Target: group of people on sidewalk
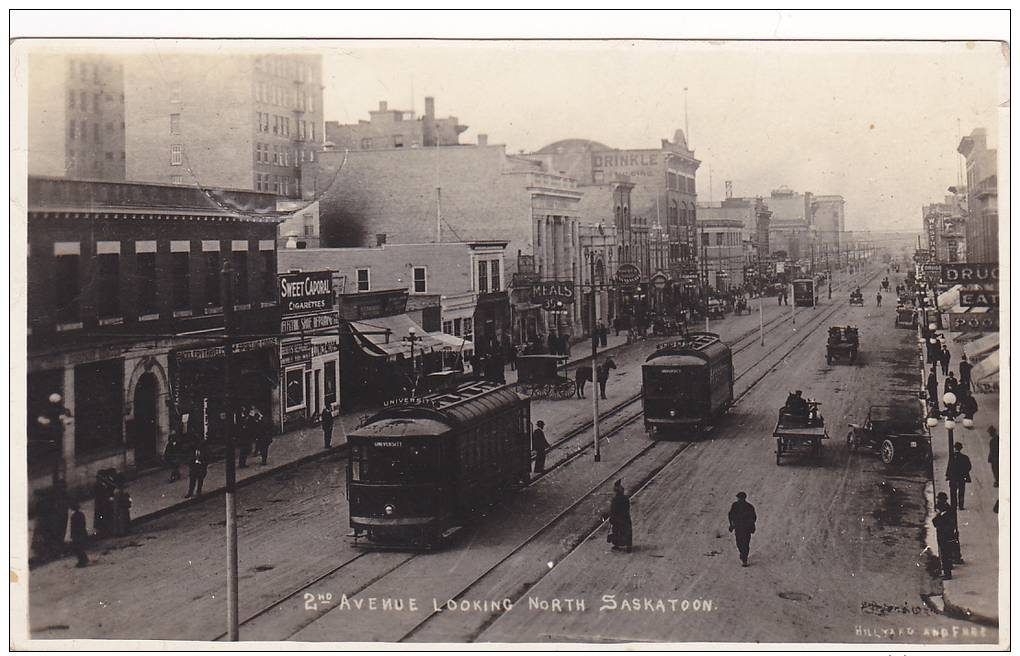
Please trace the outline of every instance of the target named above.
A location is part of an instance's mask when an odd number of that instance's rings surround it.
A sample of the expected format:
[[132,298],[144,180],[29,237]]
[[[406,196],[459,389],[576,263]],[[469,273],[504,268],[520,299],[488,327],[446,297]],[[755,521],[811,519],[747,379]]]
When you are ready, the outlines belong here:
[[[168,483],[173,483],[181,479],[180,466],[186,464],[189,478],[188,491],[185,498],[201,495],[204,482],[207,475],[210,456],[210,444],[205,438],[196,436],[188,432],[179,433],[175,431],[170,434],[163,458],[170,472]],[[260,456],[262,465],[267,465],[270,446],[273,440],[272,426],[261,411],[254,406],[240,408],[236,417],[235,427],[238,467],[248,468],[247,458],[256,454]]]

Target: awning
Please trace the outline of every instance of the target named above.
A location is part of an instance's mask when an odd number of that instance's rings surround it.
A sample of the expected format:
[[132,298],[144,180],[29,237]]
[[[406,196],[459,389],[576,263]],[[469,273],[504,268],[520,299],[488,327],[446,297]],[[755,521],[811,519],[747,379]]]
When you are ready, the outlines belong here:
[[938,303],[938,307],[943,310],[957,308],[959,304],[961,285],[955,285],[945,292],[939,294],[937,301]]
[[401,356],[410,357],[412,346],[404,338],[410,335],[412,327],[416,336],[414,350],[416,358],[437,348],[441,348],[444,344],[426,331],[411,318],[405,314],[377,318],[362,322],[349,322],[356,336],[368,351],[394,358]]
[[990,333],[964,345],[964,352],[972,365],[971,379],[976,383],[983,383],[997,385],[999,381],[999,373],[1000,367],[999,352],[1000,337],[998,333]]
[[454,352],[462,353],[465,357],[473,353],[473,342],[464,338],[440,332],[435,332],[428,335],[441,343],[441,348],[448,348]]

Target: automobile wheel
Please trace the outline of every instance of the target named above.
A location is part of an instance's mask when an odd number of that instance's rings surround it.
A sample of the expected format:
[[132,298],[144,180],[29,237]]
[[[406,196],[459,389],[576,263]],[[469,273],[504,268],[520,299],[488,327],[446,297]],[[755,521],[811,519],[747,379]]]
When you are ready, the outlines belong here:
[[884,464],[889,465],[895,461],[898,454],[897,453],[896,448],[891,440],[887,439],[882,442],[880,450],[881,459]]
[[857,446],[858,446],[855,437],[855,432],[852,428],[848,433],[846,437],[846,443],[848,447],[853,450],[856,450]]
[[782,445],[782,440],[777,438],[776,445],[776,462],[777,466],[781,465]]

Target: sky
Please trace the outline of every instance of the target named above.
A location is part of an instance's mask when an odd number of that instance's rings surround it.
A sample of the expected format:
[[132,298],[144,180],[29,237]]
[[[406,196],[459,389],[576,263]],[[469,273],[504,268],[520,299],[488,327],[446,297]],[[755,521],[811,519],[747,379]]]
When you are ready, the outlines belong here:
[[513,153],[532,151],[559,139],[584,137],[617,148],[654,148],[685,126],[686,87],[688,140],[701,164],[697,178],[699,201],[722,200],[725,180],[733,180],[734,196],[767,195],[782,184],[798,191],[845,196],[848,229],[920,230],[921,205],[941,200],[960,171],[959,137],[985,126],[991,145],[997,140],[1008,89],[1008,60],[998,43],[848,42],[475,41],[344,42],[324,50],[325,119],[351,123],[362,120],[385,99],[390,108],[423,112],[424,96],[435,96],[438,117],[455,116],[470,129],[461,136],[461,143],[474,143],[481,132]]

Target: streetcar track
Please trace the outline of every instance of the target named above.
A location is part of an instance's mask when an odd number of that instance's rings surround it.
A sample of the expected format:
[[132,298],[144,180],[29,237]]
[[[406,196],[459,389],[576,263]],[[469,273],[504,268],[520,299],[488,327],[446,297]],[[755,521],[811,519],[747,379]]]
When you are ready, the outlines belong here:
[[[608,481],[642,457],[663,443],[651,439],[644,447],[526,538],[479,576],[475,577],[450,599],[457,600],[492,572],[527,546],[593,495]],[[785,358],[812,335],[815,329],[844,306],[846,302],[842,300],[823,313],[815,316],[804,325],[804,334],[771,365],[733,399],[734,406],[779,366]],[[375,552],[366,551],[357,554],[322,574],[317,576],[246,618],[239,626],[246,625],[301,594],[315,584],[335,574],[357,560]],[[651,474],[638,485],[631,497],[637,496],[695,443],[687,441],[663,464],[654,468]],[[355,595],[425,554],[414,553],[352,590],[349,596]],[[556,462],[544,473],[531,479],[525,487],[533,485],[550,473],[570,463],[595,445],[589,443]],[[570,430],[550,447],[550,452],[589,430],[595,422],[589,421]],[[600,414],[600,422],[612,418],[643,397],[640,392]],[[642,416],[643,410],[629,415],[616,425],[601,434],[599,438],[608,438],[618,433]],[[604,526],[605,521],[601,521],[558,560],[557,564],[561,563],[585,544]],[[396,641],[403,642],[418,632],[440,612],[433,611]],[[766,360],[775,355],[775,351],[770,351],[750,365],[734,378],[734,382],[744,377]],[[539,584],[553,569],[549,569],[519,592],[518,599]],[[302,624],[285,638],[291,637],[333,610],[329,609]],[[473,639],[505,614],[501,613],[492,616],[472,635]],[[783,324],[787,315],[783,314],[772,330]],[[221,640],[228,634],[222,633],[213,640]],[[752,331],[737,340],[745,339],[757,331]],[[868,278],[866,284],[877,277],[877,273]],[[738,350],[744,350],[755,342],[753,341]]]

